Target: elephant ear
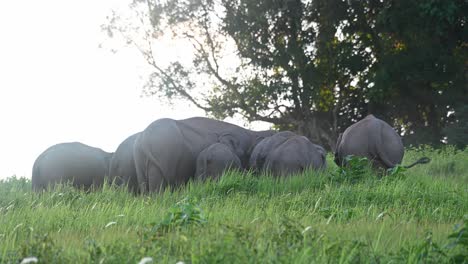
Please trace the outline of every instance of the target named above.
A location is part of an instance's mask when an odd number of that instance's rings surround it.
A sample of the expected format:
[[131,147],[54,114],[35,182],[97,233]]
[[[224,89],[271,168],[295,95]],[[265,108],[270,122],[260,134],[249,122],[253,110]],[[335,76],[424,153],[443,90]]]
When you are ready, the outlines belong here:
[[233,151],[236,153],[240,145],[239,139],[235,137],[235,136],[228,132],[221,134],[218,138],[218,142],[223,144],[227,146]]
[[317,150],[322,156],[326,156],[326,151],[322,146],[315,144],[314,144]]
[[315,144],[314,145],[315,147],[318,152],[321,156],[322,160],[322,162],[325,162],[326,158],[326,151],[322,146]]
[[253,151],[258,144],[263,140],[269,136],[263,135],[256,135],[251,145],[249,146],[248,151],[249,155],[253,153]]

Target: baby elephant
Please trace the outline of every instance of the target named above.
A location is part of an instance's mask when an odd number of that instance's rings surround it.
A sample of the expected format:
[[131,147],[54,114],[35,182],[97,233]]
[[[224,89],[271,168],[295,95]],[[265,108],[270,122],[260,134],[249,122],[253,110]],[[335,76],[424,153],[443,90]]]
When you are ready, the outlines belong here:
[[264,169],[264,165],[267,157],[271,152],[290,138],[297,136],[298,135],[290,131],[283,131],[275,134],[271,136],[267,137],[262,140],[254,147],[249,160],[249,168],[256,172],[260,172]]
[[270,172],[275,176],[285,176],[302,172],[308,168],[321,169],[326,167],[326,151],[320,146],[316,145],[311,142],[304,136],[296,136],[290,138],[282,144],[270,152],[266,159],[265,166],[266,170]]
[[215,179],[219,178],[223,172],[229,169],[242,169],[240,158],[226,145],[221,143],[214,143],[208,147],[203,150],[198,156],[196,163],[196,171],[195,178],[200,179],[212,178]]

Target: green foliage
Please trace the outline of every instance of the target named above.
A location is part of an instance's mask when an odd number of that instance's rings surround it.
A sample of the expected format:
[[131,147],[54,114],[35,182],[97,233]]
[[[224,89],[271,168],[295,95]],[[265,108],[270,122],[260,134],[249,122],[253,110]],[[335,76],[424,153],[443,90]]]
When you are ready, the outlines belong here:
[[[405,143],[415,145],[426,143],[439,144],[444,135],[443,128],[452,123],[464,124],[462,115],[457,115],[455,120],[446,116],[448,112],[467,104],[468,92],[466,87],[467,35],[466,18],[468,2],[463,0],[425,0],[363,1],[323,0],[306,1],[262,0],[182,1],[170,0],[163,3],[134,1],[131,7],[141,25],[129,25],[131,19],[122,19],[117,15],[111,16],[106,30],[122,32],[126,42],[136,45],[154,71],[149,77],[145,88],[149,94],[158,94],[166,99],[185,98],[218,119],[238,114],[250,121],[257,120],[269,122],[278,127],[295,130],[329,149],[333,148],[337,134],[370,112],[395,126],[401,132],[405,131]],[[170,61],[167,67],[155,57],[151,48],[143,44],[169,35],[187,44],[193,53],[193,57]],[[206,100],[197,100],[194,90],[203,88]],[[453,128],[450,133],[462,135]],[[152,22],[149,30],[144,22]],[[451,135],[455,145],[459,142]]]
[[468,147],[468,104],[456,109],[455,116],[459,117],[444,129],[445,134],[447,135],[448,143],[456,146],[461,149]]
[[[331,156],[327,156],[328,168],[323,172],[310,171],[300,175],[283,178],[228,172],[217,181],[192,182],[179,189],[146,196],[134,196],[123,189],[106,185],[102,191],[85,192],[64,186],[39,194],[31,192],[31,181],[11,177],[0,182],[0,263],[16,263],[27,257],[36,257],[41,263],[137,263],[145,257],[153,258],[153,263],[258,263],[462,263],[467,259],[467,245],[468,179],[468,150],[461,151],[452,147],[436,150],[431,147],[419,147],[406,151],[403,163],[409,163],[422,156],[431,157],[431,163],[395,173],[404,173],[404,177],[379,177],[359,159],[350,159],[353,169],[349,168],[346,174],[339,174]],[[450,171],[448,164],[456,164]],[[354,178],[351,182],[346,177]]]
[[180,227],[192,224],[199,225],[206,223],[206,220],[201,210],[194,202],[189,200],[188,198],[184,198],[184,199],[178,202],[170,208],[167,214],[163,220],[154,227],[155,232],[162,230],[163,231],[167,231],[169,228]]
[[47,234],[43,234],[41,235],[37,234],[33,234],[30,239],[25,242],[27,243],[22,244],[20,251],[20,256],[29,257],[36,257],[39,263],[63,263],[64,260],[62,254],[62,248],[55,243],[51,237]]
[[457,225],[453,233],[448,236],[451,241],[447,246],[448,250],[459,249],[459,251],[451,256],[450,258],[453,263],[466,263],[468,260],[468,215],[465,215],[464,218],[463,225]]
[[352,155],[345,156],[344,162],[345,166],[338,167],[335,175],[339,178],[342,178],[348,181],[352,182],[361,181],[364,177],[368,176],[371,169],[369,161],[366,157],[360,157]]
[[390,177],[405,177],[405,172],[408,170],[405,167],[399,164],[395,166],[395,167],[387,169],[387,175]]

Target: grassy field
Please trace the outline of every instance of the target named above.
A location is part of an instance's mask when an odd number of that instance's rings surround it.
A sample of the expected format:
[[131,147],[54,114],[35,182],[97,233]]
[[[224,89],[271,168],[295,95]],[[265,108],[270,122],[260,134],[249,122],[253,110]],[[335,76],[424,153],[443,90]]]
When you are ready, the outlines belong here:
[[329,168],[322,173],[313,172],[282,179],[275,179],[267,176],[257,177],[235,173],[224,175],[219,182],[193,182],[180,189],[150,196],[134,196],[121,189],[106,186],[103,190],[90,193],[81,192],[66,186],[41,194],[32,193],[30,180],[10,178],[0,182],[0,263],[17,263],[27,257],[36,257],[40,263],[137,263],[145,257],[152,258],[153,263],[287,263],[468,263],[468,150],[456,151],[450,147],[440,150],[423,148],[406,151],[405,163],[409,163],[424,155],[433,159],[430,164],[419,166],[381,178],[357,164],[346,171],[339,171],[329,156]]

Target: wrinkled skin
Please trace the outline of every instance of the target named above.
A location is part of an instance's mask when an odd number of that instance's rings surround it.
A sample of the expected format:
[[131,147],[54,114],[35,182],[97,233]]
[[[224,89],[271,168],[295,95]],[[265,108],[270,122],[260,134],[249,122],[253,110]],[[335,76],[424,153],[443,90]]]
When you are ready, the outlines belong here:
[[264,139],[268,137],[270,137],[278,133],[280,133],[279,132],[272,130],[265,130],[261,131],[250,131],[253,133],[255,137],[254,144],[253,143],[249,152],[250,153],[252,153],[253,150],[256,146],[259,143]]
[[257,137],[261,136],[261,132],[254,132],[232,124],[221,121],[200,117],[195,117],[182,120],[164,119],[160,119],[153,122],[140,134],[135,142],[134,149],[134,155],[138,182],[140,190],[143,193],[158,191],[168,186],[178,186],[186,182],[195,175],[196,164],[196,160],[200,152],[212,144],[219,142],[228,145],[240,159],[242,166],[248,162],[248,158],[253,145],[256,143]]
[[345,165],[345,157],[349,155],[364,157],[368,158],[371,161],[374,168],[381,168],[385,169],[392,168],[401,163],[404,153],[404,149],[401,138],[392,127],[385,122],[377,118],[372,115],[368,115],[367,117],[349,127],[339,136],[335,151],[335,163],[339,166]]
[[227,169],[236,169],[240,170],[242,167],[240,159],[234,153],[229,146],[221,143],[214,143],[208,147],[203,150],[198,156],[196,163],[196,169],[195,178],[203,180],[207,178],[218,179]]
[[137,175],[134,160],[133,153],[133,149],[134,143],[136,139],[140,133],[137,133],[127,138],[119,145],[114,154],[110,162],[109,169],[109,179],[117,185],[126,185],[131,192],[136,193],[138,192],[138,186]]
[[258,172],[264,169],[264,166],[266,159],[270,152],[276,148],[287,140],[292,137],[296,136],[298,135],[290,131],[283,131],[275,134],[271,136],[265,138],[258,143],[254,148],[250,156],[249,163],[249,168],[254,171]]
[[296,173],[300,173],[310,168],[318,170],[326,167],[326,154],[323,147],[316,145],[311,142],[304,136],[295,136],[290,138],[275,148],[267,155],[264,167],[265,170],[276,176],[288,176]]
[[32,177],[32,186],[33,190],[38,191],[46,189],[48,185],[52,186],[59,183],[64,183],[71,182],[74,187],[81,188],[88,190],[92,187],[97,188],[103,185],[104,179],[108,172],[109,162],[113,154],[78,142],[71,143],[63,143],[52,146],[39,155],[33,166]]

